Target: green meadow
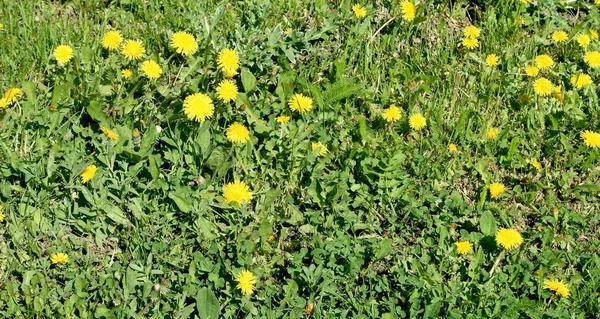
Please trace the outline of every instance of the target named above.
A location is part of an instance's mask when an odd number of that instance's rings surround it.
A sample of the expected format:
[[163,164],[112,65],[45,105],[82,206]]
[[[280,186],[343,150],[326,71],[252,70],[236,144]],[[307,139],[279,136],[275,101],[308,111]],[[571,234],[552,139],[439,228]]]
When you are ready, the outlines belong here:
[[596,81],[600,84],[600,0],[513,0],[499,1],[381,0],[308,0],[187,1],[183,0],[0,0],[0,318],[461,318],[598,318],[600,313],[600,106]]

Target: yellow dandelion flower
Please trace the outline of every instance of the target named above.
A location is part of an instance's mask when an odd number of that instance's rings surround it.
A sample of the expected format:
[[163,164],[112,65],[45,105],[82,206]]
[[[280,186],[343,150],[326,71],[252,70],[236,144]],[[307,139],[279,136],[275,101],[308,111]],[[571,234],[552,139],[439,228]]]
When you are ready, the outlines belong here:
[[495,237],[496,243],[504,249],[507,250],[519,247],[523,243],[523,239],[520,233],[516,230],[512,229],[503,228],[498,230]]
[[583,48],[585,48],[590,44],[591,40],[589,36],[585,34],[578,34],[576,38],[576,40],[579,46]]
[[554,88],[554,86],[551,81],[546,78],[542,77],[536,80],[535,80],[533,85],[534,91],[537,94],[542,96],[546,96],[551,94]]
[[143,42],[139,41],[131,40],[126,40],[123,45],[121,49],[122,54],[124,55],[126,59],[131,60],[137,60],[139,59],[145,54],[146,50],[145,50]]
[[247,142],[250,138],[250,133],[247,127],[241,123],[237,122],[235,122],[228,126],[226,130],[226,135],[228,139],[229,140],[233,143],[236,144],[243,143]]
[[71,46],[67,45],[61,45],[57,47],[56,47],[53,53],[54,58],[60,63],[62,64],[66,64],[73,56],[73,52],[74,52]]
[[576,89],[580,89],[586,86],[594,84],[592,79],[590,75],[583,73],[579,73],[581,74],[576,74],[571,77],[570,82]]
[[313,142],[311,146],[313,152],[314,151],[318,149],[317,157],[322,156],[323,156],[329,152],[326,146],[324,145],[320,142],[317,143]]
[[520,0],[521,3],[525,4],[529,4],[533,1],[531,0]]
[[240,73],[236,70],[231,69],[227,69],[225,70],[224,71],[224,77],[228,79],[230,79],[239,74]]
[[97,168],[96,166],[92,164],[85,168],[81,174],[80,175],[83,185],[93,179],[97,170]]
[[559,295],[565,298],[569,298],[570,292],[567,284],[565,284],[561,279],[560,282],[557,278],[552,280],[546,280],[545,279],[543,288],[555,292],[556,295]]
[[4,29],[4,28],[3,24],[0,24],[0,31],[3,31]]
[[302,113],[309,111],[313,108],[313,102],[312,98],[304,96],[303,94],[295,94],[289,99],[288,104],[290,108],[292,111],[296,111]]
[[414,20],[416,16],[416,8],[414,4],[410,1],[405,0],[401,2],[401,10],[403,18],[407,21],[410,22]]
[[276,116],[276,120],[279,124],[284,125],[288,123],[291,119],[291,117],[289,116],[281,115],[277,117]]
[[596,51],[589,51],[584,54],[584,62],[590,66],[592,68],[598,68],[600,65],[600,52]]
[[52,264],[65,264],[69,261],[69,257],[67,254],[63,253],[56,253],[51,256],[51,260]]
[[479,42],[478,39],[474,38],[466,37],[462,39],[462,45],[468,49],[473,49],[478,47],[479,46]]
[[152,79],[156,79],[160,77],[162,73],[162,69],[158,63],[152,60],[147,60],[143,62],[142,61],[141,67],[142,71],[147,78]]
[[554,64],[554,62],[552,58],[548,55],[547,55],[543,54],[545,55],[540,55],[536,56],[535,61],[536,67],[540,69],[541,70],[543,70],[551,68]]
[[453,153],[457,151],[457,145],[453,143],[450,143],[447,148],[450,153]]
[[188,56],[188,55],[192,55],[197,52],[198,46],[195,37],[191,34],[187,32],[180,31],[173,34],[170,39],[170,46],[175,49],[177,53]]
[[488,186],[488,189],[492,199],[498,198],[505,192],[505,188],[504,184],[500,183],[493,183]]
[[485,135],[486,139],[488,140],[492,140],[496,139],[497,136],[499,132],[499,130],[494,127],[490,127],[486,130]]
[[235,279],[238,283],[236,287],[241,290],[242,294],[247,295],[251,295],[255,290],[256,279],[253,273],[249,271],[245,270],[242,270],[241,272],[237,274]]
[[599,35],[598,32],[594,29],[590,29],[589,32],[591,36],[592,40],[594,40],[598,39]]
[[485,61],[487,65],[492,67],[498,65],[499,61],[499,59],[497,55],[495,54],[488,54]]
[[240,61],[237,52],[231,49],[224,49],[219,52],[217,59],[218,68],[226,73],[237,70],[240,65]]
[[183,104],[183,110],[186,115],[190,120],[194,120],[200,122],[204,122],[208,118],[212,116],[214,112],[214,106],[212,100],[208,95],[201,93],[196,93],[186,97]]
[[5,220],[5,216],[3,212],[3,206],[0,205],[0,222],[3,222]]
[[1,98],[0,99],[0,108],[4,109],[8,107],[11,103],[12,102],[7,99],[8,98],[3,97]]
[[567,41],[568,39],[568,34],[564,31],[555,31],[552,35],[552,39],[557,43],[561,43]]
[[597,5],[600,5],[600,0],[596,0],[593,2]]
[[537,76],[539,73],[539,69],[535,66],[527,66],[525,70],[525,73],[529,76]]
[[418,131],[422,129],[426,126],[426,118],[420,113],[415,113],[410,115],[409,120],[409,124],[410,128],[411,128]]
[[458,253],[461,255],[466,255],[473,251],[473,245],[471,242],[467,241],[460,241],[455,243],[457,252]]
[[600,148],[600,133],[595,132],[593,131],[587,130],[583,132],[580,135],[585,145],[589,147],[596,148]]
[[304,313],[304,314],[308,316],[309,315],[313,312],[314,308],[314,303],[309,303],[305,306]]
[[129,79],[131,77],[132,73],[130,69],[123,69],[121,72],[121,76],[125,79]]
[[478,27],[471,25],[466,27],[465,27],[463,31],[464,37],[469,38],[474,38],[476,39],[480,37],[480,30]]
[[105,49],[112,50],[118,49],[120,44],[122,43],[123,39],[122,35],[120,31],[109,31],[104,34],[101,44]]
[[289,27],[283,32],[287,35],[292,34],[290,33],[294,30],[290,27]]
[[531,165],[535,167],[538,171],[541,170],[541,164],[537,159],[533,159],[531,162]]
[[354,4],[352,7],[352,9],[356,17],[360,18],[364,18],[366,16],[367,12],[367,10],[365,6],[362,6],[358,4]]
[[552,93],[552,97],[559,101],[563,101],[564,97],[562,93],[561,86],[555,86],[554,88],[554,92]]
[[393,105],[385,109],[382,113],[382,117],[388,122],[394,122],[399,120],[403,117],[399,108]]
[[14,102],[17,97],[22,94],[22,90],[19,88],[10,88],[5,92],[4,96],[9,102],[10,103]]
[[234,81],[230,80],[224,80],[220,82],[221,83],[217,86],[216,90],[218,98],[226,103],[230,102],[231,101],[235,102],[238,92],[238,88]]
[[101,126],[100,129],[104,135],[108,138],[112,140],[117,140],[119,136],[116,132],[113,131],[108,128]]
[[243,202],[250,202],[253,197],[252,191],[251,193],[249,187],[244,181],[235,180],[235,181],[224,186],[223,193],[224,200],[228,204],[235,202],[240,206],[241,206]]

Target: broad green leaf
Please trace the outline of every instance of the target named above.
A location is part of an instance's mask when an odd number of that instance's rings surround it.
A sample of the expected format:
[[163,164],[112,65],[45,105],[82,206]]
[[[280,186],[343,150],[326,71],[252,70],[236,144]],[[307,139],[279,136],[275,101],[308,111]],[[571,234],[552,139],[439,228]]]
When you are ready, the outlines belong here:
[[252,93],[256,88],[257,81],[255,77],[251,72],[246,69],[242,69],[241,76],[243,86],[246,94]]
[[487,236],[491,236],[495,234],[497,229],[497,223],[494,216],[493,215],[490,211],[486,211],[481,215],[480,222],[481,232]]
[[196,304],[200,318],[201,319],[218,319],[220,312],[220,305],[218,300],[213,292],[208,288],[204,287],[199,290],[196,299]]
[[174,192],[172,192],[167,195],[176,203],[176,204],[179,209],[183,212],[189,212],[192,210],[192,206],[188,199],[187,199],[180,195]]

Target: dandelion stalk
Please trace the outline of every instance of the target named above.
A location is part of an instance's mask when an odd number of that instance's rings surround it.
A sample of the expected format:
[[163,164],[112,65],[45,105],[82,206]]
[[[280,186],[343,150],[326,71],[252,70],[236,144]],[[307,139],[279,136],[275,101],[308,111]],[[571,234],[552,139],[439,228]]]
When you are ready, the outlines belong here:
[[499,264],[501,260],[504,255],[504,251],[503,249],[496,259],[494,264],[490,271],[489,275],[491,279],[491,277],[493,274],[496,268]]

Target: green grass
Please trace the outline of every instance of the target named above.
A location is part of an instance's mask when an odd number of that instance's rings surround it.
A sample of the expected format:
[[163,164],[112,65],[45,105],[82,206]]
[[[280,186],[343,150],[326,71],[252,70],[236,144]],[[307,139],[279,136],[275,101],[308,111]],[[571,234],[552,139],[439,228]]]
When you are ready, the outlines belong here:
[[[584,145],[579,133],[600,130],[596,84],[576,91],[569,82],[571,75],[585,71],[597,82],[600,72],[587,66],[573,36],[600,28],[598,9],[590,0],[573,3],[547,0],[526,6],[517,1],[419,1],[416,21],[403,21],[399,1],[370,1],[366,19],[353,16],[350,1],[285,1],[83,0],[57,2],[0,0],[0,90],[18,86],[26,92],[14,104],[0,112],[0,200],[5,218],[0,225],[0,317],[11,318],[300,318],[596,318],[600,312],[600,215],[598,150]],[[119,29],[127,39],[143,40],[148,57],[159,62],[165,73],[155,82],[141,76],[137,62],[128,62],[119,53],[105,51],[100,43],[104,31]],[[216,69],[216,55],[225,47],[239,52],[243,74],[234,78],[241,92],[234,103],[217,102],[215,88],[223,77]],[[563,100],[536,96],[524,69],[539,54],[551,54],[556,66],[541,74],[562,87]],[[215,115],[203,124],[188,120],[181,109],[184,97],[197,92],[210,94],[215,102]],[[175,54],[168,44],[169,34],[183,30],[196,35],[200,51],[187,59]],[[249,184],[255,198],[240,207],[224,203],[222,187],[237,178]],[[490,276],[501,250],[493,238],[499,228],[514,228],[524,236],[521,247],[504,253]],[[252,138],[244,145],[232,145],[225,136],[225,128],[236,120],[249,126]],[[461,47],[462,29],[472,23],[482,29],[481,46],[472,52]],[[316,108],[305,114],[292,113],[286,102],[296,92],[312,97]],[[235,276],[245,268],[257,277],[256,293],[245,297],[236,287]],[[564,299],[543,288],[544,279],[559,278],[569,285],[571,296]],[[61,43],[73,46],[76,56],[64,67],[58,66],[51,53]],[[380,112],[391,104],[401,107],[404,117],[392,126],[383,120]],[[408,115],[419,112],[428,119],[424,131],[409,129]],[[456,253],[455,241],[471,240],[475,251],[464,258]],[[508,190],[499,199],[491,199],[486,185],[501,181]],[[91,163],[99,168],[92,182],[82,185],[79,174]],[[560,28],[570,34],[570,41],[559,46],[550,40],[551,33]],[[56,252],[68,253],[70,262],[54,266],[49,259]],[[99,130],[101,124],[117,131],[120,139],[110,142]],[[330,152],[321,158],[311,148],[312,142],[322,142]],[[491,52],[500,56],[500,65],[492,69],[483,62]],[[494,141],[485,140],[485,131],[492,125],[501,131]],[[274,119],[282,113],[293,117],[283,128]],[[128,67],[135,71],[131,80],[122,79],[120,70]],[[539,172],[529,163],[535,158],[543,164]],[[456,143],[459,151],[449,154],[447,144]],[[599,50],[600,42],[596,39],[586,50]],[[534,97],[529,103],[518,100],[524,93]],[[315,305],[310,316],[303,313],[308,303]],[[522,15],[525,25],[514,23]]]

